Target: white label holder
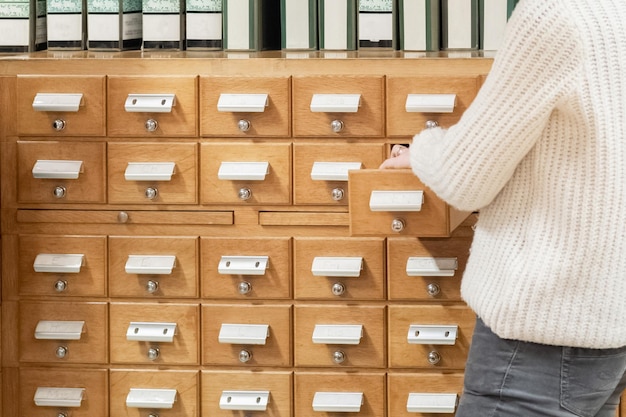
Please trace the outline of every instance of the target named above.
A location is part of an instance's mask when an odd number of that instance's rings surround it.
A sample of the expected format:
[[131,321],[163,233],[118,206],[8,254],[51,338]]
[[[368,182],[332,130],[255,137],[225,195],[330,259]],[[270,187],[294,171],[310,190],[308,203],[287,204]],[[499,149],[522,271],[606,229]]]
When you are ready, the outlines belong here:
[[240,180],[263,181],[269,172],[269,162],[222,162],[218,171],[218,178],[221,180]]
[[50,273],[80,273],[81,268],[84,264],[84,254],[38,254],[34,260],[33,267],[35,272]]
[[222,256],[218,266],[218,273],[224,275],[265,275],[269,265],[269,256]]
[[124,176],[126,181],[171,181],[173,175],[175,171],[176,162],[129,162],[127,165]]
[[314,162],[310,175],[312,180],[329,181],[349,181],[348,172],[351,170],[360,170],[362,166],[362,162]]
[[312,406],[314,411],[325,412],[360,412],[363,401],[363,392],[316,392],[314,396]]
[[420,212],[424,201],[424,192],[419,190],[411,191],[377,191],[375,190],[371,192],[369,204],[371,211],[378,212],[384,211],[389,212]]
[[269,337],[269,325],[263,324],[222,324],[220,330],[218,338],[219,343],[228,344],[259,345],[265,345],[268,337]]
[[177,323],[141,322],[130,322],[126,335],[127,340],[132,341],[157,342],[161,342],[172,343],[177,330]]
[[431,413],[452,414],[455,412],[457,403],[457,393],[409,393],[407,404],[407,412],[416,413]]
[[129,255],[125,267],[125,272],[128,274],[145,274],[168,275],[172,274],[173,269],[176,265],[176,256],[172,255]]
[[458,268],[458,262],[456,257],[409,257],[407,261],[406,268],[407,276],[442,276],[446,277],[453,276]]
[[410,344],[446,345],[455,345],[458,333],[458,325],[421,325],[417,324],[415,325],[410,325],[407,336],[407,342]]
[[35,393],[34,400],[36,406],[47,407],[80,407],[82,402],[85,391],[85,388],[68,388],[46,387],[38,387]]
[[220,404],[219,402],[220,409],[227,410],[250,411],[266,411],[269,401],[270,391],[223,391],[220,398]]
[[32,106],[33,110],[37,111],[54,112],[78,112],[83,100],[83,93],[37,93],[33,101]]
[[177,389],[151,389],[131,388],[126,400],[126,406],[130,408],[168,409],[172,409],[177,397]]
[[310,106],[311,112],[338,113],[357,113],[361,103],[361,94],[313,94]]
[[81,172],[83,172],[83,161],[65,160],[37,160],[32,169],[33,178],[38,179],[78,179]]
[[85,321],[53,321],[43,320],[38,322],[35,331],[35,339],[40,340],[80,340],[84,329]]
[[452,113],[454,110],[456,102],[456,94],[408,94],[405,105],[406,112],[433,113]]
[[266,107],[268,106],[268,94],[226,94],[222,93],[219,97],[217,107],[219,112],[264,112]]
[[320,344],[331,344],[354,345],[359,344],[363,335],[363,325],[327,325],[317,324],[315,326],[312,338],[313,343]]
[[125,102],[125,111],[130,112],[166,113],[170,113],[172,111],[172,107],[176,105],[176,98],[175,94],[129,94]]
[[341,277],[359,277],[363,267],[363,257],[315,257],[312,264],[311,270],[314,276]]

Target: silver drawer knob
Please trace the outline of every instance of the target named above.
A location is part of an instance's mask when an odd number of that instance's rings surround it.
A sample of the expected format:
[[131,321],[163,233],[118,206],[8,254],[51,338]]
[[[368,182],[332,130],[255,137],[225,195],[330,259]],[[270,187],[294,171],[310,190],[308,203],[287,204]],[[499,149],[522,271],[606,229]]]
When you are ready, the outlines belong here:
[[147,356],[149,360],[153,361],[159,358],[160,354],[160,352],[159,348],[155,347],[150,347],[147,352]]
[[122,211],[118,213],[117,218],[118,223],[127,223],[129,219],[129,216],[127,212]]
[[344,284],[340,283],[334,283],[331,289],[333,295],[338,296],[340,296],[344,294],[346,289]]
[[240,351],[239,356],[239,361],[243,363],[245,363],[249,362],[252,358],[252,353],[249,351],[245,349],[244,349]]
[[438,352],[434,351],[430,351],[428,355],[428,361],[431,365],[435,365],[439,363],[441,360],[441,356]]
[[152,187],[148,187],[145,191],[145,197],[150,200],[154,200],[157,197],[158,193],[158,192],[157,188]]
[[343,363],[346,359],[346,355],[343,351],[339,350],[333,353],[333,362],[337,363],[338,364]]
[[65,121],[61,119],[58,119],[53,121],[52,126],[55,131],[61,131],[65,129],[66,123]]
[[248,120],[242,119],[238,121],[237,126],[240,131],[245,132],[249,131],[251,127],[251,122]]
[[393,219],[391,225],[391,230],[394,232],[398,233],[404,230],[405,226],[405,222],[403,219],[397,218],[395,219]]
[[429,129],[435,128],[439,126],[438,122],[433,120],[428,120],[429,121],[426,121],[425,126],[428,130]]
[[334,201],[340,201],[344,199],[345,193],[343,189],[341,188],[336,188],[332,190],[331,196]]
[[339,120],[333,120],[331,123],[331,128],[332,132],[337,133],[341,132],[344,128],[344,124],[343,121]]
[[54,285],[54,289],[58,292],[64,292],[67,288],[67,281],[61,280],[57,280]]
[[244,187],[239,190],[238,195],[239,199],[244,200],[244,201],[250,199],[252,195],[252,193],[251,189],[247,187]]
[[440,292],[441,290],[439,285],[434,283],[429,283],[426,289],[429,296],[433,297],[437,296]]
[[68,414],[64,412],[59,412],[57,415],[57,417],[68,417]]
[[243,281],[238,284],[238,292],[243,295],[250,293],[252,289],[252,285],[248,282],[247,281]]
[[58,346],[55,352],[55,356],[60,359],[61,359],[65,358],[68,354],[69,353],[68,348],[69,347],[63,346]]
[[144,125],[146,130],[149,132],[155,132],[158,128],[158,123],[156,120],[152,119],[148,119],[145,123]]
[[152,280],[148,280],[147,284],[146,285],[146,289],[148,293],[152,294],[158,291],[159,287],[159,283],[156,281]]
[[56,186],[53,191],[53,193],[54,197],[60,199],[65,197],[66,195],[66,188],[62,186]]

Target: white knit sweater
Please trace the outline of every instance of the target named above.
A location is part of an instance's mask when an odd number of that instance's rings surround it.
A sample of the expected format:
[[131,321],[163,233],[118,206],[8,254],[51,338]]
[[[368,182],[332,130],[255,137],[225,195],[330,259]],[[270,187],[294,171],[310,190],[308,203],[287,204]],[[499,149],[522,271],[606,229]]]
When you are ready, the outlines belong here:
[[491,72],[475,100],[458,123],[447,130],[435,128],[416,135],[410,149],[412,170],[428,186],[451,205],[464,210],[481,210],[462,286],[463,298],[496,334],[502,337],[546,344],[596,348],[626,346],[626,0],[521,0],[509,22],[504,42],[494,61]]

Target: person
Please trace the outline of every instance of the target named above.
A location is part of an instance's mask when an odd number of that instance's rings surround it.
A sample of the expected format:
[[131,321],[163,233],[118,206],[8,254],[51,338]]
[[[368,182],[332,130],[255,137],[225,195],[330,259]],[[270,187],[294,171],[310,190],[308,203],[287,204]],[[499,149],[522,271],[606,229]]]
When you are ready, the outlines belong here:
[[462,210],[479,212],[470,254],[461,284],[462,297],[478,316],[465,369],[464,386],[455,417],[567,417],[615,417],[620,395],[626,386],[626,0],[521,0],[514,10],[488,76],[471,105],[454,126],[426,128],[415,136],[409,147],[395,145],[381,169],[411,168],[420,180],[448,204]]

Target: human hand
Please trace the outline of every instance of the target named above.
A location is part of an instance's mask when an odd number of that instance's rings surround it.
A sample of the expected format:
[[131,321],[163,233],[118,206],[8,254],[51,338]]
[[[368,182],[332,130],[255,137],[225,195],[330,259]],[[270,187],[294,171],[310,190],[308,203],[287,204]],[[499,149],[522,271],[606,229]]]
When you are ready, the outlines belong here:
[[410,155],[409,148],[403,145],[393,145],[390,158],[386,159],[380,166],[379,169],[395,169],[410,168]]

